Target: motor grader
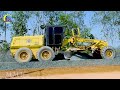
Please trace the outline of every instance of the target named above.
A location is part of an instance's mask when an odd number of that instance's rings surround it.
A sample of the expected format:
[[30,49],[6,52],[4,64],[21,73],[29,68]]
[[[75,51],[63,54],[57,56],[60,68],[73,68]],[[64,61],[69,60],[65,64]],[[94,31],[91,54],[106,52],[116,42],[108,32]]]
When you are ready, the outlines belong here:
[[18,63],[28,62],[33,59],[37,59],[41,62],[52,61],[56,56],[57,55],[61,53],[62,54],[63,54],[65,59],[69,60],[72,56],[73,55],[80,52],[88,52],[94,57],[100,57],[104,59],[113,59],[115,56],[115,51],[112,47],[108,46],[108,43],[104,41],[100,40],[93,39],[89,39],[81,38],[80,34],[80,30],[79,28],[75,28],[70,31],[72,31],[72,35],[69,38],[65,36],[65,28],[62,26],[46,26],[45,30],[44,35],[32,36],[23,36],[13,37],[12,40],[10,47],[10,50],[12,55]]

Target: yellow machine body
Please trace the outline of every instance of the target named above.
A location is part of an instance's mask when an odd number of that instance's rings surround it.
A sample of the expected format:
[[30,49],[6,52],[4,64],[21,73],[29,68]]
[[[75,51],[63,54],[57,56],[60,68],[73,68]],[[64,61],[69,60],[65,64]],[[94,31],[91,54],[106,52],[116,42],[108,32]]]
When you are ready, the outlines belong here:
[[[68,47],[68,50],[73,51],[75,50],[80,51],[84,51],[89,49],[90,47],[91,49],[92,50],[101,49],[105,47],[108,47],[108,43],[106,41],[94,39],[89,39],[81,38],[80,35],[80,30],[78,27],[75,32],[75,30],[72,30],[72,36],[68,39],[64,39],[62,44],[62,48],[68,44],[69,43],[73,44],[72,45],[69,49]],[[78,43],[83,43],[81,44],[85,43],[88,43],[90,45],[78,45]]]
[[[55,30],[50,27],[46,32],[50,29],[50,32],[48,33],[45,33],[45,35],[31,36],[23,36],[13,37],[11,44],[10,49],[12,56],[16,58],[17,61],[19,58],[19,55],[17,51],[21,50],[21,48],[27,48],[22,51],[22,54],[20,54],[23,58],[24,59],[25,57],[29,58],[24,62],[26,62],[32,59],[37,59],[41,61],[41,60],[45,61],[46,59],[43,59],[44,57],[48,59],[47,60],[53,60],[56,54],[57,55],[59,53],[63,53],[65,58],[69,58],[69,57],[70,54],[68,53],[71,52],[72,50],[72,53],[77,51],[78,52],[84,51],[88,51],[93,54],[99,53],[96,55],[99,56],[101,55],[103,58],[107,58],[106,55],[111,56],[108,58],[113,58],[115,57],[115,53],[114,50],[108,47],[108,43],[107,42],[102,40],[92,39],[81,38],[80,33],[80,28],[72,29],[72,35],[68,38],[63,37],[63,31],[62,33],[58,30],[61,30],[61,28],[57,29],[54,29],[58,31],[56,35],[55,31],[52,31],[52,36],[51,33],[51,30]],[[59,41],[61,42],[53,43],[51,45],[51,42],[53,39],[53,42]],[[69,55],[67,57],[67,53],[68,54],[69,54]],[[26,53],[26,57],[24,54]],[[26,50],[28,51],[25,52],[25,50]],[[22,61],[19,60],[21,63]],[[47,37],[48,35],[50,37]],[[49,40],[49,43],[46,42],[48,42]],[[105,52],[107,51],[108,53]],[[48,58],[46,57],[49,56]],[[59,39],[58,37],[59,35]],[[19,53],[21,53],[20,51]],[[64,38],[61,38],[62,37]],[[111,53],[113,54],[110,54]]]
[[36,54],[39,48],[43,46],[44,46],[44,35],[40,35],[38,36],[25,36],[13,37],[10,48],[10,50],[12,54],[12,56],[14,56],[16,52],[19,48],[27,47],[28,48],[32,51],[34,59],[35,57],[36,59]]

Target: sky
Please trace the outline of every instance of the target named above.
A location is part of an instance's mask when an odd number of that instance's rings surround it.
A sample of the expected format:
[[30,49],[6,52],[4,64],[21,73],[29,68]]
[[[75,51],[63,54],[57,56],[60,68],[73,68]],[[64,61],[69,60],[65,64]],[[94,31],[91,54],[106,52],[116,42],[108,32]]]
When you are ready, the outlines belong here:
[[[109,45],[109,46],[116,47],[120,46],[120,40],[118,39],[118,37],[116,39],[114,39],[113,44],[110,39],[108,40],[104,37],[103,33],[101,31],[102,30],[102,26],[101,25],[95,25],[93,26],[93,25],[91,25],[92,17],[93,16],[93,11],[86,11],[85,13],[86,13],[86,17],[84,17],[85,22],[84,23],[87,25],[87,27],[92,29],[91,32],[97,39],[104,40],[104,41],[107,41]],[[117,36],[117,35],[116,36]]]
[[[90,28],[91,28],[91,32],[96,38],[101,40],[105,40],[105,38],[103,38],[103,33],[101,33],[102,26],[98,25],[93,26],[92,24],[91,26],[91,24],[93,13],[92,11],[85,11],[86,15],[84,18],[84,22],[87,27]],[[112,42],[111,44],[110,40],[106,41],[108,42],[110,46],[117,47],[120,45],[120,40],[119,39],[115,39],[113,44]],[[6,38],[8,43],[12,42],[11,41],[11,38],[10,31],[7,31],[6,35],[7,37]],[[28,24],[29,28],[32,28],[31,23],[34,23],[33,20],[34,22],[34,18],[31,18],[31,20],[29,20]],[[4,33],[0,36],[0,40],[3,40],[4,38]],[[31,34],[33,32],[30,31],[27,33]]]

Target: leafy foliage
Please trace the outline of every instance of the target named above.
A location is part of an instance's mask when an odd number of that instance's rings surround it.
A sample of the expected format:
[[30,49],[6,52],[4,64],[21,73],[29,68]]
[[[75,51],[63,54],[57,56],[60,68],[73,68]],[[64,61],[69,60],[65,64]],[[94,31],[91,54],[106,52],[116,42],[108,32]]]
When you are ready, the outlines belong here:
[[[93,35],[90,34],[91,29],[87,28],[88,27],[84,25],[84,18],[85,14],[84,11],[12,11],[12,13],[11,14],[13,19],[12,23],[12,27],[11,29],[9,25],[7,29],[11,30],[12,34],[12,36],[19,36],[28,35],[28,22],[31,23],[32,29],[31,28],[32,32],[32,35],[39,34],[43,34],[44,32],[45,25],[61,25],[65,27],[66,31],[65,30],[65,34],[68,38],[71,34],[71,29],[73,28],[80,27],[81,33],[81,37],[85,38],[89,38],[93,36]],[[4,24],[2,20],[0,18],[0,27],[4,32]],[[5,12],[1,11],[0,14],[2,15],[6,13],[7,13],[9,12]],[[31,19],[31,21],[28,20]]]
[[98,24],[102,26],[103,27],[102,32],[104,33],[104,37],[111,39],[113,41],[116,37],[117,36],[119,35],[120,38],[120,11],[97,11],[94,13],[93,20],[93,25]]
[[14,11],[13,13],[13,17],[14,21],[12,22],[13,26],[13,30],[14,32],[13,36],[22,36],[27,33],[26,22],[27,24],[27,18],[28,18],[26,14],[22,11]]
[[61,25],[65,27],[65,35],[69,37],[69,35],[70,37],[72,33],[71,30],[73,28],[77,28],[78,26],[74,21],[73,23],[71,16],[63,13],[63,14],[60,15],[59,20],[59,25]]
[[94,38],[93,34],[90,33],[91,29],[89,28],[85,28],[84,31],[80,32],[82,33],[81,36],[82,37],[84,38],[95,39],[95,36]]
[[0,43],[0,53],[1,51],[5,51],[9,50],[9,43],[5,42],[1,42],[3,43]]
[[[65,26],[66,32],[65,30],[65,34],[68,38],[69,37],[71,36],[71,32],[72,28],[75,28],[80,27],[81,35],[82,38],[92,38],[93,40],[94,36],[90,33],[91,29],[87,28],[84,24],[83,16],[84,16],[83,12],[79,13],[81,12],[74,12],[69,14],[61,13],[59,19],[59,24]],[[79,19],[78,23],[77,20],[77,19]]]
[[2,29],[4,29],[4,25],[3,16],[8,12],[3,11],[0,11],[0,29],[4,30]]
[[[7,29],[8,25],[6,24],[5,23],[3,20],[4,15],[8,14],[7,11],[0,11],[0,35],[2,35],[4,31],[6,33],[6,31],[8,28]],[[4,36],[5,40],[6,38],[6,34]]]

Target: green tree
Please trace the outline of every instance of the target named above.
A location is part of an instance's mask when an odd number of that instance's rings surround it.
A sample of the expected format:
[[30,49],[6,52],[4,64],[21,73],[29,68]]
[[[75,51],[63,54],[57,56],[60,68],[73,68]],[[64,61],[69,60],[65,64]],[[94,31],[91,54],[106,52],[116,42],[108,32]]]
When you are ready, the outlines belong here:
[[4,25],[3,17],[5,13],[4,11],[0,11],[0,29],[2,29],[3,31]]
[[87,28],[88,27],[84,25],[84,15],[85,17],[84,12],[76,11],[73,12],[66,12],[68,13],[64,12],[59,15],[59,24],[65,26],[66,32],[65,30],[65,34],[67,37],[71,36],[71,32],[72,28],[75,28],[80,27],[81,35],[82,38],[92,38],[93,40],[94,36],[90,33],[91,29]]
[[89,28],[84,28],[84,31],[81,32],[81,36],[82,38],[95,39],[94,35],[90,33],[91,29]]
[[102,26],[102,30],[100,30],[104,33],[104,37],[107,38],[111,39],[112,42],[114,42],[112,41],[118,37],[115,36],[119,36],[120,38],[120,11],[96,11],[95,13],[94,11],[93,22],[92,21],[93,25],[96,25],[97,24]]
[[14,31],[13,36],[22,36],[26,34],[28,30],[27,29],[27,25],[26,27],[27,19],[30,17],[23,11],[13,11],[13,12],[12,16],[14,20],[13,20],[12,24],[13,30]]
[[32,27],[31,29],[32,31],[32,35],[37,35],[35,34],[39,35],[37,34],[43,34],[45,32],[43,31],[45,30],[41,29],[41,25],[45,25],[44,21],[45,23],[47,21],[46,18],[46,17],[43,12],[45,11],[30,11],[29,13],[31,16],[30,20],[32,17],[32,23],[31,21],[29,22]]
[[3,32],[5,33],[4,38],[6,41],[6,33],[7,31],[6,30],[10,29],[8,28],[8,24],[5,24],[5,22],[3,20],[4,15],[8,14],[10,12],[6,11],[0,11],[0,27],[1,31],[0,29],[0,35],[4,33]]
[[47,23],[48,21],[47,25],[57,25],[58,23],[58,21],[60,13],[64,12],[62,11],[45,11],[42,13],[46,16],[47,20],[48,18]]
[[[86,33],[87,33],[86,29],[88,27],[84,25],[84,15],[85,17],[84,11],[33,11],[33,15],[35,19],[34,25],[30,25],[33,26],[33,36],[36,32],[37,33],[41,31],[43,32],[39,27],[46,25],[61,25],[65,26],[66,31],[65,32],[66,35],[69,36],[70,36],[71,32],[72,27],[73,28],[80,27],[81,32],[85,32],[84,34],[89,35],[87,34]],[[85,37],[85,35],[81,35],[84,37]],[[89,33],[90,35],[90,32],[88,32]],[[80,33],[82,34],[83,34],[83,33]]]
[[61,25],[65,27],[65,35],[69,37],[69,35],[70,37],[72,33],[71,32],[72,28],[77,28],[78,26],[74,21],[73,23],[72,17],[70,15],[62,13],[59,17],[59,25]]
[[33,14],[35,18],[35,24],[34,22],[35,25],[33,27],[33,35],[38,34],[43,34],[43,30],[39,27],[43,24],[43,22],[42,18],[44,18],[42,14],[43,14],[43,11],[34,11]]

